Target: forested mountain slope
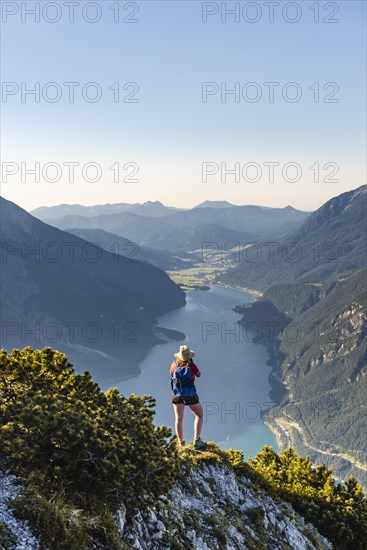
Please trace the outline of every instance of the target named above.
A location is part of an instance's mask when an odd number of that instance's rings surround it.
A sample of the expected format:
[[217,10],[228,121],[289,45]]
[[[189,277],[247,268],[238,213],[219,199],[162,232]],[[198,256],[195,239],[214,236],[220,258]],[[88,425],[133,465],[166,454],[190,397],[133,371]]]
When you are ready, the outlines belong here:
[[255,239],[253,247],[241,254],[237,266],[221,276],[220,280],[224,283],[263,290],[275,284],[300,280],[316,282],[349,273],[366,265],[367,261],[366,239],[367,185],[351,190],[331,199],[308,217],[301,227],[280,240],[272,239],[263,240],[259,238]]
[[2,259],[1,265],[2,345],[8,349],[29,344],[35,346],[57,344],[59,348],[66,351],[82,367],[104,376],[105,380],[121,378],[138,372],[136,365],[145,355],[148,349],[158,341],[152,331],[156,317],[185,303],[185,293],[172,282],[166,273],[149,263],[140,261],[128,262],[123,258],[75,236],[45,224],[11,202],[1,198],[0,208]]
[[314,469],[310,461],[296,455],[291,448],[279,455],[267,446],[254,458],[245,463],[242,452],[234,450],[222,451],[211,441],[204,452],[194,451],[191,445],[179,449],[168,428],[154,425],[155,402],[152,397],[123,396],[114,388],[103,393],[88,373],[77,375],[65,355],[49,348],[34,350],[30,347],[10,353],[0,351],[0,394],[2,398],[0,412],[0,547],[33,550],[129,550],[133,548],[144,550],[181,549],[273,550],[278,547],[284,550],[365,550],[367,537],[367,500],[355,479],[351,478],[343,486],[335,482],[330,471],[321,465]]
[[182,258],[175,256],[172,252],[141,246],[128,239],[101,229],[86,229],[75,228],[65,230],[86,240],[97,244],[102,248],[110,252],[126,257],[126,261],[133,261],[140,260],[147,261],[164,270],[174,270],[187,267],[198,258],[189,254],[182,254]]
[[[284,444],[292,443],[299,452],[310,455],[314,462],[322,460],[327,464],[333,466],[335,474],[341,477],[354,473],[367,486],[367,435],[366,431],[367,417],[367,301],[366,288],[367,272],[364,268],[343,279],[316,285],[302,282],[276,285],[269,288],[259,300],[249,307],[236,308],[243,314],[242,323],[256,322],[262,329],[260,342],[268,346],[272,356],[273,373],[286,384],[288,391],[280,401],[279,405],[269,412],[268,419],[274,428],[281,431]],[[274,328],[274,339],[269,327],[269,321]]]
[[257,322],[260,330],[258,341],[268,347],[273,370],[272,381],[278,406],[269,413],[268,420],[281,437],[284,446],[291,444],[304,455],[309,454],[314,462],[322,460],[333,467],[336,475],[343,477],[354,472],[367,488],[367,438],[366,434],[367,416],[366,296],[367,190],[365,185],[329,200],[308,218],[300,228],[282,240],[271,258],[266,255],[253,262],[244,261],[221,277],[222,282],[263,290],[263,297],[250,306],[236,308],[243,316],[241,323]]
[[204,243],[211,242],[229,250],[237,244],[244,244],[259,239],[280,238],[299,227],[309,214],[295,209],[289,206],[285,208],[267,208],[249,205],[238,206],[208,201],[194,208],[183,211],[178,209],[170,209],[161,205],[145,203],[142,205],[102,205],[83,207],[79,205],[61,205],[47,208],[42,207],[33,211],[36,216],[60,229],[101,229],[131,240],[142,246],[156,248],[177,253],[188,252],[202,249]]

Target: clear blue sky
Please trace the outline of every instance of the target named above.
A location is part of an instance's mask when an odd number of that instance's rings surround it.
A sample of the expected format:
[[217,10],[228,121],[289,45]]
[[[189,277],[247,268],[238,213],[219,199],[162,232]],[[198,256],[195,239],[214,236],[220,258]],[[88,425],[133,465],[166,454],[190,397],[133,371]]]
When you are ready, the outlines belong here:
[[[114,23],[110,7],[117,3],[112,0],[97,2],[101,12],[101,20],[93,24],[82,19],[81,11],[86,2],[81,0],[75,8],[75,22],[69,23],[67,7],[60,1],[61,21],[51,24],[42,18],[38,24],[31,15],[21,22],[21,3],[31,8],[36,2],[1,2],[18,6],[19,11],[2,24],[2,81],[32,86],[56,81],[62,88],[62,99],[54,104],[29,98],[22,104],[20,92],[2,102],[2,161],[18,163],[20,172],[2,183],[2,195],[28,209],[60,203],[142,202],[146,200],[159,200],[170,205],[190,207],[206,199],[223,199],[239,204],[260,204],[280,207],[289,204],[304,210],[313,210],[331,197],[365,183],[366,5],[365,1],[320,2],[320,23],[314,23],[313,1],[296,2],[303,12],[297,23],[286,22],[280,13],[287,2],[280,0],[280,7],[275,7],[275,22],[270,24],[265,2],[256,2],[263,14],[258,22],[250,23],[242,18],[238,24],[231,15],[223,24],[219,13],[208,17],[207,24],[202,22],[202,1],[139,1],[138,23]],[[60,182],[37,181],[31,175],[21,182],[21,161],[29,168],[37,161],[42,166],[51,162],[99,163],[102,171],[101,181],[93,183],[84,180],[80,168],[76,168],[74,183],[69,181],[67,168],[63,167]],[[257,82],[264,95],[256,104],[242,99],[238,104],[229,96],[223,104],[219,93],[202,102],[202,82],[225,83],[231,89],[237,81],[241,87],[249,82]],[[222,183],[218,173],[202,182],[202,162],[226,163],[229,169],[238,161],[241,167],[251,161],[262,167],[262,178],[257,182],[230,179]],[[138,103],[114,103],[112,92],[107,88],[115,82],[135,82],[139,84]],[[138,182],[114,182],[110,165],[134,162],[139,165]],[[103,94],[99,103],[89,103],[81,98],[80,87],[89,82],[98,82]],[[294,104],[284,100],[279,90],[288,82],[297,82],[302,91],[302,99]],[[300,181],[291,183],[284,180],[281,169],[288,162],[297,162],[303,171]],[[334,89],[322,90],[326,82],[338,83],[337,103],[325,103],[321,100]],[[339,165],[338,182],[329,183],[321,181],[333,168],[322,168],[331,161]],[[75,93],[75,103],[69,103],[64,82],[81,82]],[[269,103],[264,82],[279,82],[274,103]],[[271,183],[264,162],[280,162]],[[315,104],[310,86],[320,82],[321,101]],[[337,23],[324,23],[323,18],[332,16],[333,5],[338,6]],[[309,166],[320,163],[320,182],[316,183]],[[127,16],[134,8],[120,1],[122,17]],[[286,15],[293,19],[296,12],[290,7]],[[46,17],[53,18],[56,12],[50,9]],[[94,17],[93,6],[86,16]],[[248,18],[254,18],[254,11],[248,11]],[[225,2],[229,9],[236,2]]]

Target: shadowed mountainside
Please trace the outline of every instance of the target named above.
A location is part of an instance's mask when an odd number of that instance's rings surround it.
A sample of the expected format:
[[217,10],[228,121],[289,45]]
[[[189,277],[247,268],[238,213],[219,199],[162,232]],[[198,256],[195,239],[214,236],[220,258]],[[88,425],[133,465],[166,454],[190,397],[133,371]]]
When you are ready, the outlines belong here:
[[139,261],[129,262],[123,257],[109,252],[74,235],[61,231],[38,220],[14,204],[2,198],[0,202],[2,259],[1,266],[2,336],[2,346],[6,348],[30,346],[36,347],[55,344],[82,367],[91,371],[100,379],[102,372],[104,380],[121,378],[138,373],[136,365],[145,355],[150,347],[159,341],[153,332],[156,317],[185,304],[185,294],[163,271],[147,262]]

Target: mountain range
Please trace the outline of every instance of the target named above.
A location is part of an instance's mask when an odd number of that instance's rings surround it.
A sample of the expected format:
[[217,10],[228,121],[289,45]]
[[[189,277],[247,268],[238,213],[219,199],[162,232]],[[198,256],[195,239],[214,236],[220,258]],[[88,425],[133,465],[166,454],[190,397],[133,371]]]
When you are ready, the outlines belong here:
[[[366,302],[366,185],[331,198],[313,213],[301,212],[289,206],[282,209],[232,205],[224,201],[207,201],[190,210],[171,209],[157,202],[140,205],[99,205],[92,207],[73,205],[37,209],[34,213],[52,225],[47,225],[6,200],[1,201],[3,251],[2,276],[3,319],[8,322],[6,347],[10,342],[21,343],[19,333],[12,334],[14,325],[56,322],[75,319],[82,326],[89,322],[99,324],[108,337],[86,344],[82,337],[66,350],[71,358],[76,354],[79,364],[98,369],[102,356],[112,377],[137,373],[134,366],[158,339],[154,333],[155,317],[185,303],[184,293],[159,269],[179,269],[198,260],[197,252],[204,242],[224,243],[228,249],[236,243],[248,243],[260,253],[254,260],[245,248],[236,266],[218,274],[216,283],[257,290],[263,295],[253,304],[236,308],[242,316],[241,323],[257,322],[263,329],[273,323],[273,339],[264,329],[258,343],[267,345],[272,371],[273,398],[277,403],[266,420],[279,435],[284,447],[291,444],[302,454],[309,454],[314,462],[326,462],[343,478],[352,473],[367,487],[366,441],[364,426],[367,420],[366,353],[367,325]],[[71,241],[77,251],[73,263],[63,257],[56,262],[41,256],[38,262],[30,255],[23,261],[25,253],[35,247],[52,251],[65,248]],[[123,326],[139,328],[139,343],[114,342],[111,329],[117,321]],[[85,261],[85,250],[97,253],[99,262]],[[121,374],[121,352],[124,356],[124,370]]]
[[181,252],[181,257],[176,256],[168,251],[141,246],[134,242],[128,239],[112,233],[99,229],[66,229],[66,231],[95,244],[110,252],[124,256],[127,261],[145,260],[165,271],[170,270],[176,270],[187,267],[188,263],[190,266],[197,258],[192,254]]
[[[267,346],[272,369],[273,397],[277,404],[266,416],[267,421],[278,434],[284,447],[291,445],[301,454],[310,456],[314,464],[321,461],[333,468],[335,475],[344,478],[352,474],[367,488],[366,430],[367,416],[367,277],[366,268],[367,214],[366,185],[331,199],[310,216],[300,228],[281,241],[282,248],[298,245],[302,252],[296,261],[286,263],[280,253],[274,255],[274,262],[262,259],[252,264],[244,262],[221,276],[222,282],[252,287],[262,291],[262,297],[252,304],[235,308],[242,316],[240,323],[245,326],[258,326],[260,335],[256,341]],[[333,257],[321,257],[321,250],[333,252]],[[324,243],[332,243],[332,248],[323,248]],[[316,250],[320,256],[314,256]]]
[[158,217],[171,214],[175,212],[183,211],[183,209],[165,206],[159,201],[147,201],[144,204],[136,203],[131,204],[127,203],[121,203],[87,206],[76,204],[62,204],[50,207],[46,207],[42,206],[31,211],[31,214],[43,220],[63,217],[68,215],[87,216],[94,216],[106,214],[113,214],[125,212],[131,212],[136,214],[154,217]]
[[301,280],[308,281],[314,281],[325,280],[336,275],[348,274],[362,267],[367,264],[366,245],[366,186],[361,186],[354,190],[346,192],[329,200],[306,219],[300,227],[279,240],[264,241],[256,240],[256,250],[242,254],[236,267],[222,276],[221,281],[230,285],[253,287],[259,290],[263,290],[274,284]]
[[40,221],[13,203],[0,198],[2,260],[1,265],[1,320],[2,326],[1,343],[5,348],[14,347],[53,345],[67,352],[71,359],[78,362],[81,367],[95,373],[103,369],[106,381],[138,374],[137,366],[151,346],[159,342],[154,330],[157,316],[185,304],[185,294],[162,270],[145,261],[138,260],[132,261],[122,255],[107,251],[76,236],[59,230]]
[[[285,208],[266,208],[246,205],[242,206],[229,205],[224,201],[216,202],[206,201],[197,207],[183,211],[177,210],[172,213],[172,209],[146,203],[142,205],[100,205],[82,208],[78,205],[62,205],[48,208],[43,207],[32,212],[36,217],[61,229],[101,229],[136,242],[139,246],[167,250],[177,255],[202,249],[203,243],[212,242],[224,245],[227,250],[235,246],[238,242],[245,243],[260,239],[279,238],[298,228],[307,217],[308,213],[297,210],[289,206]],[[157,208],[163,214],[157,216]]]

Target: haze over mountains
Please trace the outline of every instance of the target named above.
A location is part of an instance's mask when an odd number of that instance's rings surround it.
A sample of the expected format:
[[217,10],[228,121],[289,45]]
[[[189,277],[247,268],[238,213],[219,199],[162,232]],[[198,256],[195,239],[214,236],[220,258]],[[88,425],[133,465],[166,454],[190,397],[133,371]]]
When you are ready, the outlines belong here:
[[[214,202],[207,201],[190,210],[177,210],[172,214],[172,209],[165,207],[160,203],[145,203],[139,206],[133,205],[116,205],[119,211],[114,210],[114,205],[100,205],[89,207],[81,207],[77,205],[41,208],[31,212],[41,219],[61,229],[100,229],[131,240],[142,246],[166,250],[179,254],[201,249],[205,242],[225,243],[227,250],[239,242],[241,243],[273,237],[279,238],[299,227],[309,214],[289,207],[283,208],[265,208],[258,206],[234,206],[224,201]],[[158,210],[165,215],[157,215]]]
[[196,206],[196,208],[225,208],[231,207],[235,206],[227,201],[211,201],[207,200],[203,202]]
[[181,252],[181,257],[178,257],[168,251],[141,246],[128,239],[112,233],[99,229],[85,229],[78,228],[74,229],[67,229],[66,231],[95,244],[106,250],[126,257],[126,261],[144,260],[149,262],[163,270],[175,270],[183,268],[195,261],[196,257],[188,253]]
[[[263,290],[274,284],[282,282],[293,282],[298,280],[319,281],[335,275],[349,273],[366,265],[367,261],[366,240],[366,186],[362,186],[354,190],[349,191],[331,199],[308,217],[300,227],[280,240],[273,239],[267,243],[256,241],[260,247],[252,253],[243,254],[238,266],[221,277],[222,282],[232,285],[253,287],[259,290]],[[256,254],[256,261],[251,260]]]
[[85,206],[77,204],[63,204],[50,207],[40,207],[33,210],[31,214],[45,221],[48,219],[58,218],[69,215],[92,216],[107,214],[113,214],[125,212],[131,212],[140,215],[144,215],[154,217],[158,217],[171,214],[183,210],[177,208],[164,206],[160,201],[147,201],[144,204],[136,203],[131,204],[125,203],[108,204],[91,206]]
[[153,332],[156,317],[185,303],[185,294],[163,271],[147,262],[126,260],[123,256],[109,252],[78,237],[62,231],[40,221],[13,203],[0,198],[2,259],[1,265],[2,345],[8,349],[14,347],[51,345],[65,352],[83,368],[95,372],[102,370],[106,380],[137,374],[137,365],[151,346],[159,341]]

